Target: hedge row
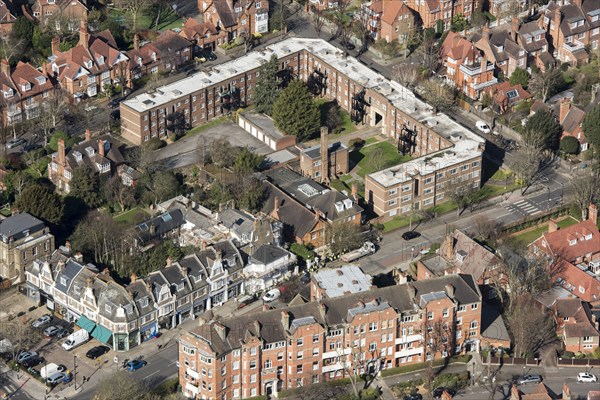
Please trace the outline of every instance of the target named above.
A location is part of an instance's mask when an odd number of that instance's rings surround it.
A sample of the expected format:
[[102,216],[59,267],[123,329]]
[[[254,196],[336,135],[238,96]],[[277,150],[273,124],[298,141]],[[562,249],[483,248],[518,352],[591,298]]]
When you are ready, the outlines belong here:
[[[386,369],[381,372],[381,377],[386,377],[394,375],[409,373],[418,371],[423,370],[427,368],[427,362],[418,363],[405,366],[397,367]],[[461,355],[459,356],[453,356],[448,360],[448,364],[461,363],[466,363],[470,360],[471,356],[469,355]],[[438,367],[445,364],[445,359],[439,359],[434,361],[434,367]]]

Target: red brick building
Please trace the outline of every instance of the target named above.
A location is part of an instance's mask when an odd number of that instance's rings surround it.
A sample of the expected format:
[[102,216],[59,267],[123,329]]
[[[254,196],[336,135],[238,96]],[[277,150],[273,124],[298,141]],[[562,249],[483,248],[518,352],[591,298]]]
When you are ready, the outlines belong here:
[[229,43],[239,36],[249,37],[250,35],[267,33],[269,29],[268,24],[269,1],[265,0],[198,0],[198,8],[203,22],[212,24],[216,29],[218,33],[217,45],[221,45]]
[[351,374],[376,373],[382,369],[422,362],[427,359],[449,356],[478,346],[481,315],[481,296],[471,277],[463,275],[451,275],[441,278],[373,290],[368,292],[307,303],[301,305],[235,317],[208,321],[201,319],[199,325],[183,335],[179,343],[179,380],[184,395],[193,398],[241,398],[265,395],[276,395],[280,391],[342,378]]
[[553,309],[557,326],[557,334],[563,339],[565,350],[575,353],[592,353],[600,344],[600,333],[598,330],[598,322],[589,305],[578,298],[570,298],[566,299],[558,299],[554,304]]
[[572,104],[568,98],[560,101],[559,112],[559,122],[563,128],[562,137],[571,136],[577,139],[579,143],[581,152],[589,149],[589,144],[581,126],[586,115],[585,111],[579,107]]
[[65,29],[75,31],[82,21],[87,21],[87,16],[89,9],[86,1],[78,0],[35,0],[31,8],[33,17],[42,25],[54,25],[53,29],[58,30]]
[[408,7],[416,12],[420,17],[423,28],[438,28],[438,21],[441,21],[443,31],[449,30],[451,26],[453,17],[462,14],[466,19],[470,19],[473,13],[481,8],[481,3],[477,0],[459,0],[455,1],[437,0],[408,0],[406,3]]
[[12,30],[12,26],[16,19],[16,13],[13,6],[12,2],[9,0],[0,0],[0,34],[8,34]]
[[371,37],[376,40],[381,39],[390,42],[396,40],[400,43],[406,42],[410,34],[416,30],[416,18],[414,12],[404,3],[400,1],[390,0],[378,0],[371,2],[369,11],[370,19],[369,24],[371,28]]

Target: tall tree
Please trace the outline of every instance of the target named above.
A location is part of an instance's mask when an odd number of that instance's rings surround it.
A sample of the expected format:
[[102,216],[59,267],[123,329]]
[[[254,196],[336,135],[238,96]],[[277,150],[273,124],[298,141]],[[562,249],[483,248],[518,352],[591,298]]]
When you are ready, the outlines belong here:
[[524,194],[527,189],[534,181],[534,179],[540,170],[542,159],[543,158],[541,144],[532,145],[526,142],[521,148],[517,150],[514,157],[509,162],[509,168],[513,171],[521,186],[521,194]]
[[177,195],[180,189],[180,183],[178,179],[173,172],[169,171],[159,171],[152,175],[151,180],[151,184],[149,189],[156,197],[156,202],[161,202]]
[[544,103],[553,95],[559,91],[564,85],[564,79],[561,70],[553,67],[548,67],[544,72],[540,71],[534,72],[529,82],[529,91]]
[[126,12],[130,15],[132,22],[131,28],[133,32],[138,32],[138,19],[143,10],[150,4],[150,0],[121,0],[117,4],[116,3],[117,7]]
[[509,80],[511,85],[515,85],[520,84],[523,88],[527,88],[528,83],[529,79],[529,75],[525,69],[517,67],[513,72],[511,75]]
[[556,328],[553,320],[546,311],[540,309],[541,305],[529,294],[524,294],[516,299],[516,303],[508,317],[508,327],[512,335],[514,346],[514,351],[517,357],[534,357],[544,346],[557,342]]
[[70,195],[79,199],[84,202],[87,207],[91,209],[99,206],[102,202],[100,190],[100,182],[98,174],[90,167],[86,165],[78,166],[73,172],[73,175],[70,184]]
[[588,206],[592,203],[597,203],[600,199],[600,173],[592,169],[580,171],[571,177],[571,181],[567,191],[568,195],[568,201],[581,210],[581,216],[582,220],[586,220],[588,217]]
[[62,200],[59,195],[58,195],[46,187],[36,184],[32,184],[24,189],[21,196],[17,200],[16,205],[19,210],[23,212],[27,212],[51,224],[56,225],[60,224],[64,214],[64,206]]
[[288,135],[295,135],[300,142],[309,139],[314,133],[318,131],[320,124],[320,113],[318,108],[313,101],[312,97],[307,87],[302,81],[294,80],[284,89],[280,93],[273,105],[273,118],[276,126]]
[[107,376],[95,388],[94,399],[101,400],[119,400],[142,399],[148,394],[148,390],[141,381],[134,378],[131,374],[123,370]]
[[124,185],[120,177],[116,175],[106,180],[102,184],[102,190],[108,202],[113,204],[117,203],[121,210],[127,210],[135,204],[135,191],[132,187]]
[[528,120],[525,126],[525,131],[523,137],[524,142],[532,146],[539,147],[543,150],[550,150],[554,151],[558,150],[560,142],[560,137],[562,132],[562,128],[551,113],[545,110],[540,110],[531,117]]
[[335,221],[331,224],[327,226],[325,237],[331,251],[334,255],[339,255],[358,248],[360,247],[362,243],[359,226],[351,222],[343,220]]
[[228,140],[224,138],[219,138],[211,142],[210,151],[211,161],[218,166],[225,168],[231,167],[234,163],[236,159],[237,153],[236,148],[230,144]]
[[588,141],[596,148],[595,152],[600,150],[600,103],[597,103],[588,113],[587,112],[582,124],[582,129]]
[[253,172],[257,171],[261,164],[264,160],[264,156],[255,153],[250,150],[246,147],[243,148],[237,152],[233,166],[234,172],[241,175],[247,175]]
[[422,83],[423,95],[428,104],[429,104],[439,111],[448,111],[454,106],[455,96],[454,92],[452,88],[437,81],[433,80],[427,80]]
[[277,97],[278,91],[277,72],[278,74],[278,58],[274,53],[268,62],[265,62],[259,69],[259,74],[253,94],[253,104],[256,110],[261,113],[272,115],[273,105]]

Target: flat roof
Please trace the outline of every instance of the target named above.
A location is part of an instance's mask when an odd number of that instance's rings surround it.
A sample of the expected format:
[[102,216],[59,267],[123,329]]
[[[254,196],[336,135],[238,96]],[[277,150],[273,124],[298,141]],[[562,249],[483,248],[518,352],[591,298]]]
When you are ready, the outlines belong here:
[[372,282],[371,276],[367,275],[356,265],[351,264],[335,269],[322,269],[312,275],[320,287],[324,290],[329,298],[340,297],[348,294],[352,294],[371,290]]
[[435,112],[432,107],[416,97],[413,92],[397,82],[389,80],[379,73],[360,63],[357,59],[345,55],[343,51],[322,39],[302,38],[290,38],[271,45],[260,51],[253,51],[241,57],[207,69],[157,89],[152,93],[143,93],[121,103],[135,111],[142,112],[222,82],[258,67],[269,60],[274,53],[280,58],[305,50],[318,57],[366,88],[376,91],[385,97],[399,110],[429,127],[439,135],[452,142],[453,147],[368,175],[372,179],[384,186],[388,186],[411,180],[412,176],[416,174],[424,175],[470,159],[482,154],[481,145],[485,143],[485,139],[451,119],[448,115]]
[[280,139],[287,136],[279,130],[275,125],[273,120],[265,114],[252,113],[248,113],[240,113],[243,117],[263,130],[267,134],[272,137],[276,139]]
[[[302,150],[302,153],[312,159],[319,159],[321,156],[321,146],[322,145],[318,144],[311,147]],[[328,153],[335,153],[335,152],[347,149],[346,145],[340,142],[335,142],[328,145]]]

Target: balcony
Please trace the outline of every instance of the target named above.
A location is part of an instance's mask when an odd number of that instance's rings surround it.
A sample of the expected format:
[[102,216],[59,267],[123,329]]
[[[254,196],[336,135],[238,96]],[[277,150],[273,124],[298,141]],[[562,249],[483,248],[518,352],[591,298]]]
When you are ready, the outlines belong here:
[[574,42],[565,42],[563,45],[563,49],[571,53],[573,53],[585,50],[585,45],[579,41],[577,40],[572,41]]
[[494,84],[498,83],[498,79],[495,77],[492,78],[492,79],[486,82],[484,82],[476,84],[472,83],[471,86],[474,90],[478,91],[490,86],[494,85]]
[[395,354],[395,358],[406,357],[415,355],[419,355],[423,353],[423,348],[421,347],[417,347],[419,348],[415,348],[398,351]]
[[336,362],[329,365],[324,365],[321,370],[322,370],[323,373],[326,373],[343,369],[344,368],[340,362]]
[[35,101],[28,101],[24,103],[24,106],[26,110],[27,110],[31,109],[36,108],[39,106],[39,103]]
[[[475,63],[471,65],[461,64],[460,66],[460,70],[465,74],[470,76],[474,76],[482,73],[483,72],[481,66],[481,64],[477,63]],[[494,65],[490,63],[488,63],[487,67],[484,71],[492,71],[494,70]]]
[[340,349],[323,353],[322,357],[323,359],[341,356],[342,355],[347,355],[351,354],[352,350],[352,349],[348,347],[349,348]]
[[185,390],[194,394],[195,395],[199,394],[200,390],[199,387],[188,382],[185,386]]
[[407,335],[397,338],[395,342],[397,344],[408,343],[416,341],[420,341],[423,340],[423,336],[420,334],[414,334],[412,335]]
[[9,108],[7,111],[7,116],[10,117],[14,117],[21,114],[21,109],[17,107],[13,107],[15,108]]

